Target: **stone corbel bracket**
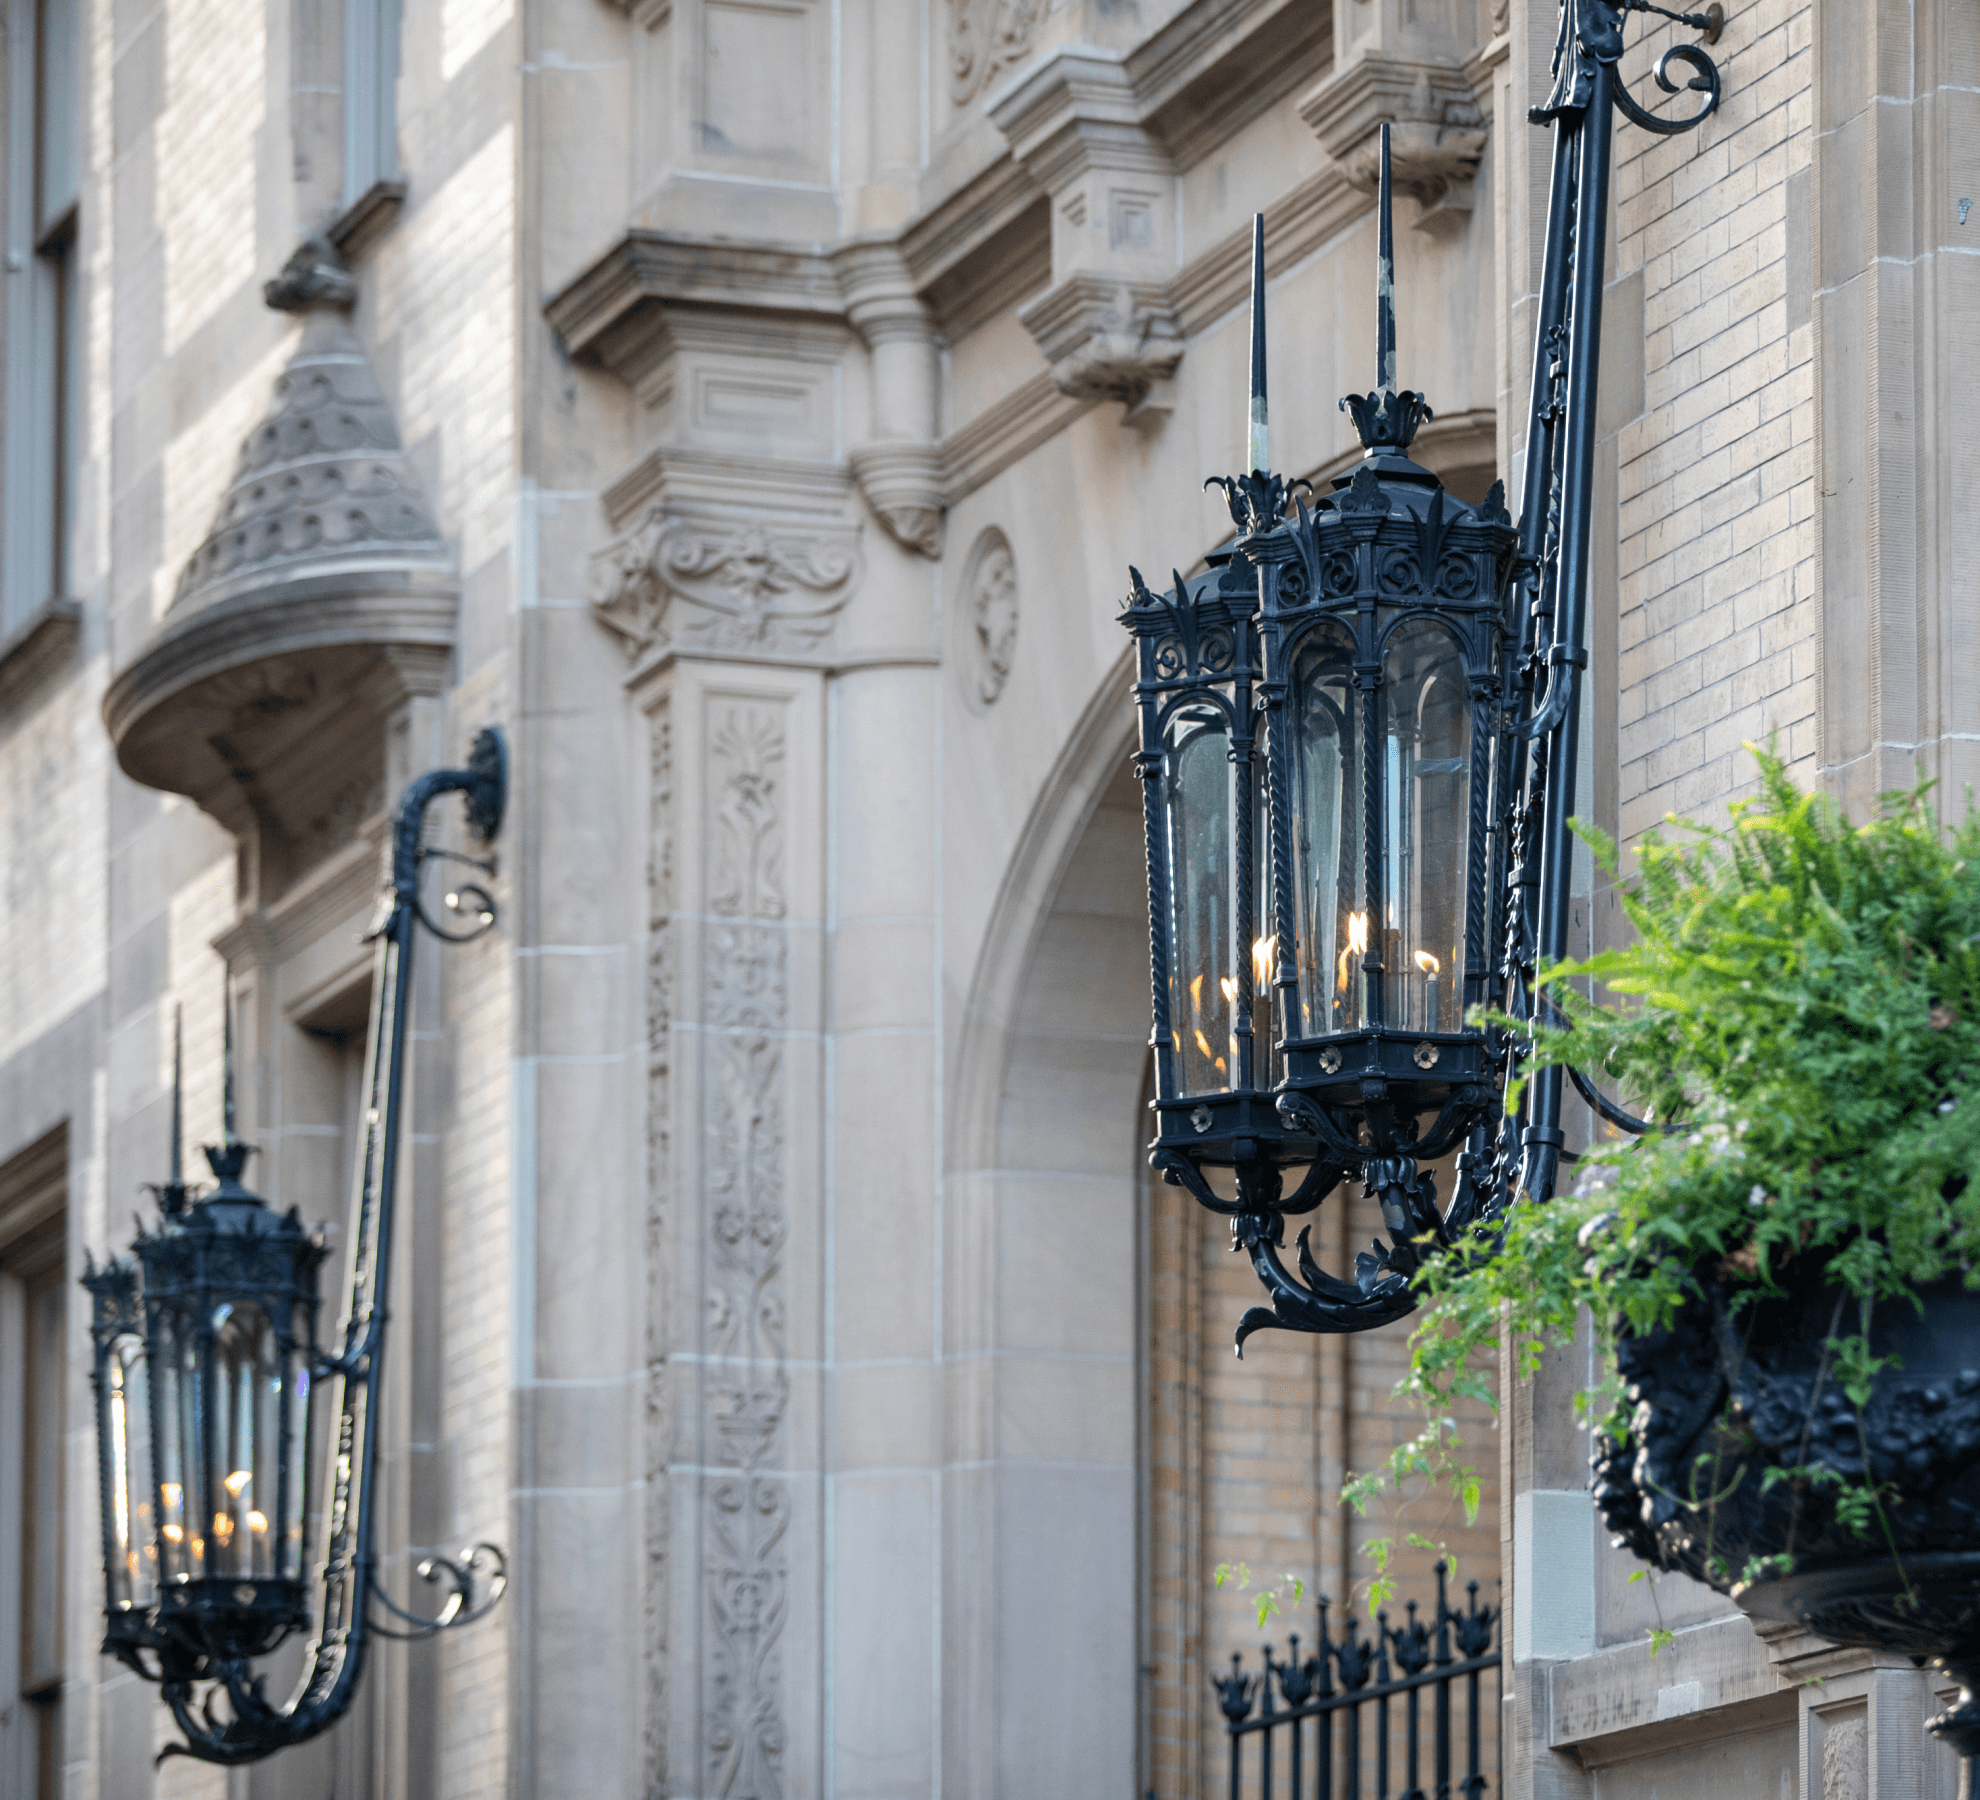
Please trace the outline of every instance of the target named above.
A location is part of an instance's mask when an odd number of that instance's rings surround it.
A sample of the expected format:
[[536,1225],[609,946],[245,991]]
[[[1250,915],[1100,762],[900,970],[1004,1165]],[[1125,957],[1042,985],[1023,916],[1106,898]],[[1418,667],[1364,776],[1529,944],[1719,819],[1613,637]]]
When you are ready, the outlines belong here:
[[648,459],[606,496],[619,535],[590,558],[588,597],[596,617],[621,638],[634,678],[669,656],[686,652],[777,661],[815,660],[864,574],[860,526],[843,516],[846,483],[805,465],[751,464],[725,457],[663,451]]
[[1073,398],[1120,400],[1128,422],[1144,428],[1159,423],[1174,406],[1169,386],[1184,349],[1184,334],[1169,288],[1176,270],[1175,164],[1144,118],[1147,105],[1125,60],[1087,46],[1057,51],[989,104],[990,116],[1011,146],[1013,158],[1050,197],[1053,285],[1018,314],[1045,357],[1057,387]]
[[895,541],[927,558],[940,559],[943,539],[944,500],[937,432],[939,370],[935,321],[894,238],[853,239],[832,252],[848,319],[868,349],[871,375],[870,440],[851,452],[851,466],[867,503]]
[[1477,104],[1472,81],[1461,63],[1368,55],[1358,58],[1302,97],[1297,110],[1355,187],[1373,193],[1379,179],[1379,127],[1390,123],[1394,185],[1422,202],[1418,227],[1438,231],[1460,225],[1472,210],[1472,182],[1488,141],[1487,121]]

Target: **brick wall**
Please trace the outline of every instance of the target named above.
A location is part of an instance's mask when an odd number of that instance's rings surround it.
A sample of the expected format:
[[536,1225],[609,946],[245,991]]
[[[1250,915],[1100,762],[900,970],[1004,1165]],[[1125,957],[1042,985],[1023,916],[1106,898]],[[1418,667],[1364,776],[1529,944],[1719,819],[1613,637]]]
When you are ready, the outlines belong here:
[[[1814,415],[1805,216],[1811,143],[1809,9],[1791,0],[1733,4],[1716,56],[1727,77],[1720,117],[1697,134],[1661,138],[1618,122],[1614,292],[1641,271],[1643,411],[1617,430],[1619,827],[1628,839],[1673,811],[1718,815],[1727,796],[1752,787],[1752,763],[1740,746],[1775,735],[1804,780],[1814,775],[1817,695]],[[1681,33],[1669,28],[1643,34],[1623,62],[1633,92],[1647,99],[1657,93],[1645,70]]]

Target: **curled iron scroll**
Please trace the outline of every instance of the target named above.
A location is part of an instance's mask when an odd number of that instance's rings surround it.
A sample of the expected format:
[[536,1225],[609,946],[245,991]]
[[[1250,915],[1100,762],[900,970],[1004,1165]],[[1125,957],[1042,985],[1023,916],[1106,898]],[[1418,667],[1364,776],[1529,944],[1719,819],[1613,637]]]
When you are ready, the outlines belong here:
[[[1633,123],[1658,135],[1676,135],[1696,128],[1715,112],[1722,95],[1721,77],[1715,63],[1701,46],[1694,44],[1678,44],[1665,51],[1654,68],[1654,79],[1667,95],[1692,90],[1706,94],[1704,104],[1691,116],[1665,119],[1641,107],[1618,79],[1612,91],[1616,107]],[[1691,79],[1681,85],[1670,77],[1669,68],[1673,62],[1681,62],[1695,71]]]

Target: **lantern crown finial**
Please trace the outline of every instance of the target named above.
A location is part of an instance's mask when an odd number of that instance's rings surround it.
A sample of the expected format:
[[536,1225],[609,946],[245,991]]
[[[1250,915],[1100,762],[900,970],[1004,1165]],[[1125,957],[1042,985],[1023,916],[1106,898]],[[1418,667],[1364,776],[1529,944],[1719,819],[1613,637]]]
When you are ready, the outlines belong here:
[[148,1187],[157,1200],[161,1213],[168,1217],[184,1213],[189,1204],[189,1190],[184,1178],[183,1161],[183,1098],[182,1009],[175,1008],[169,1175],[167,1182]]
[[1268,419],[1264,260],[1264,219],[1262,213],[1254,213],[1252,239],[1252,293],[1251,297],[1250,388],[1248,420],[1247,469],[1258,475],[1270,469]]
[[1421,425],[1435,415],[1422,394],[1398,389],[1396,367],[1390,125],[1381,125],[1378,205],[1377,312],[1377,382],[1370,394],[1344,396],[1339,405],[1353,416],[1360,443],[1372,455],[1406,452]]

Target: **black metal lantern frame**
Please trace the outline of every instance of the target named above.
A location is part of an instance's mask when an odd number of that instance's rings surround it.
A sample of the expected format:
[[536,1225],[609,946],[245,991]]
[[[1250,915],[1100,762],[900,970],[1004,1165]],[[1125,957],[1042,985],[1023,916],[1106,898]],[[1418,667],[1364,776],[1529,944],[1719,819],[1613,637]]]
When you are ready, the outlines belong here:
[[[1135,570],[1121,621],[1134,637],[1150,914],[1155,1076],[1153,1167],[1229,1220],[1272,1302],[1242,1316],[1236,1342],[1267,1326],[1323,1333],[1366,1330],[1410,1314],[1421,1259],[1500,1214],[1518,1193],[1549,1197],[1564,1150],[1561,1069],[1537,1070],[1516,1116],[1503,1111],[1523,1040],[1466,1022],[1479,1002],[1531,1019],[1535,973],[1566,955],[1577,734],[1585,650],[1601,294],[1613,108],[1660,134],[1692,129],[1717,108],[1719,74],[1697,44],[1667,50],[1654,75],[1667,94],[1678,62],[1704,100],[1690,116],[1665,120],[1638,107],[1616,80],[1625,11],[1659,12],[1717,40],[1721,13],[1673,14],[1638,0],[1564,0],[1551,96],[1532,116],[1556,133],[1522,505],[1516,525],[1498,486],[1476,507],[1451,495],[1407,454],[1430,406],[1397,384],[1388,127],[1382,127],[1375,390],[1346,398],[1365,456],[1322,500],[1270,472],[1267,437],[1262,216],[1254,222],[1250,473],[1220,478],[1238,535],[1206,570],[1157,595]],[[1318,1269],[1302,1229],[1296,1277],[1282,1259],[1285,1218],[1309,1213],[1350,1177],[1378,1198],[1391,1240],[1359,1255],[1352,1280]],[[1571,1075],[1601,1116],[1635,1131],[1642,1123]],[[1451,1195],[1442,1205],[1429,1164],[1456,1151]]]
[[[444,857],[490,873],[492,864],[425,845],[425,813],[442,794],[462,792],[472,832],[490,842],[499,830],[506,791],[506,748],[493,728],[479,733],[467,768],[434,770],[410,783],[395,816],[392,870],[371,935],[378,945],[363,1091],[365,1103],[341,1335],[334,1355],[317,1343],[317,1276],[326,1248],[293,1209],[279,1215],[239,1180],[251,1148],[234,1138],[230,1004],[224,1143],[205,1151],[216,1185],[196,1196],[181,1178],[176,1045],[171,1179],[158,1189],[158,1228],[140,1231],[130,1256],[89,1268],[105,1582],[106,1652],[157,1684],[186,1740],[163,1751],[226,1765],[250,1763],[322,1733],[350,1708],[373,1636],[422,1638],[483,1616],[507,1587],[503,1552],[485,1543],[419,1564],[421,1577],[449,1590],[439,1614],[425,1618],[395,1603],[379,1583],[376,1529],[379,1448],[376,1409],[385,1348],[415,927],[452,942],[470,941],[494,925],[494,901],[478,882],[461,883],[446,901],[467,927],[449,928],[426,913],[419,888],[426,863]],[[322,1561],[313,1562],[306,1536],[318,1384],[334,1377]],[[318,1587],[316,1627],[299,1687],[286,1704],[271,1703],[252,1662],[311,1624],[311,1586]]]

